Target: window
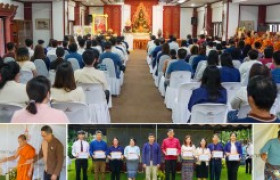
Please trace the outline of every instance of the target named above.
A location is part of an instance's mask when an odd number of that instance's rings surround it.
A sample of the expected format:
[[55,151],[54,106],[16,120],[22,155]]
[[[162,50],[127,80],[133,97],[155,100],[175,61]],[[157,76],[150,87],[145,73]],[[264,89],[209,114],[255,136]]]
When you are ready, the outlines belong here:
[[280,30],[280,23],[274,23],[272,24],[268,24],[269,30],[271,32],[279,32]]
[[223,32],[222,27],[222,22],[216,22],[218,23],[213,23],[213,36],[215,36],[222,37],[222,30]]

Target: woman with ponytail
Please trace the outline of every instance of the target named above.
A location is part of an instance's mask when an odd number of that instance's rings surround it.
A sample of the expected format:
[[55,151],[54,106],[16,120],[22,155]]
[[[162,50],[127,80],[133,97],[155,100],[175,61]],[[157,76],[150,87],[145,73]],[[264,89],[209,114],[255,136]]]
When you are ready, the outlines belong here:
[[29,81],[26,86],[26,89],[29,100],[27,107],[15,112],[11,122],[14,123],[67,123],[69,122],[66,116],[62,111],[54,109],[49,106],[50,90],[50,86],[51,88],[50,82],[46,77],[42,76],[37,76]]
[[21,105],[25,105],[28,100],[28,98],[26,92],[26,85],[24,84],[19,83],[19,75],[20,69],[19,65],[15,62],[8,62],[10,63],[6,63],[0,64],[0,102],[3,103],[12,103]]

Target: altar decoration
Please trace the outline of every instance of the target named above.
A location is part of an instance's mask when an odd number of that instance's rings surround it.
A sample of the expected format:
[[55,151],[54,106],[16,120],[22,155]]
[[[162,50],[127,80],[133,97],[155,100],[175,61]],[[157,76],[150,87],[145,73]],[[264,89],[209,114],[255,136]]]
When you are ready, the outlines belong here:
[[92,30],[91,30],[93,35],[100,34],[102,34],[106,32],[108,27],[107,20],[108,19],[108,15],[106,14],[102,15],[96,14],[92,14]]
[[143,3],[140,3],[136,11],[133,16],[132,31],[132,32],[137,33],[149,33],[151,25],[150,18],[145,7]]

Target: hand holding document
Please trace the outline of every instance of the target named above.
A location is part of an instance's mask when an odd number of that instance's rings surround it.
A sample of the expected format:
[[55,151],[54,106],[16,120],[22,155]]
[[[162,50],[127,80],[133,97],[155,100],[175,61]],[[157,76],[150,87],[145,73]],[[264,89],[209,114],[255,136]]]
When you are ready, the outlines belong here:
[[171,156],[177,156],[178,154],[177,153],[177,149],[175,148],[167,148],[166,151],[166,155]]
[[213,151],[213,158],[223,158],[223,151]]
[[106,158],[105,152],[103,151],[95,151],[94,154],[94,158],[97,159],[102,159]]

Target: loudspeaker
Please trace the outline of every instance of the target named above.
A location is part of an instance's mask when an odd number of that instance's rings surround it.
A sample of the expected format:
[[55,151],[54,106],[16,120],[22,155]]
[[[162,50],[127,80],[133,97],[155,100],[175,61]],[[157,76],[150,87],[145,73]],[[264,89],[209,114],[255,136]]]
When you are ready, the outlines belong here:
[[197,17],[192,17],[191,20],[191,25],[197,25],[198,21]]
[[92,15],[88,15],[88,22],[91,23],[92,21]]

